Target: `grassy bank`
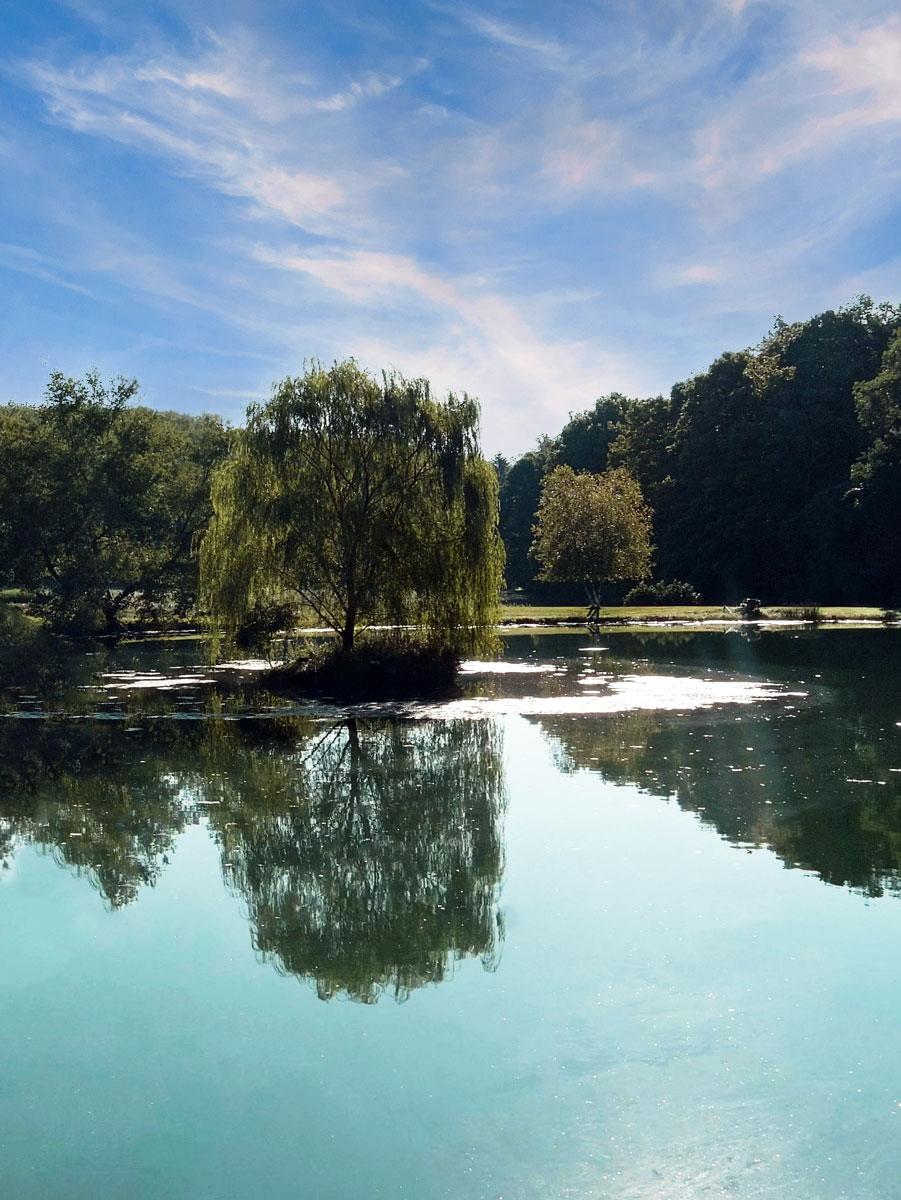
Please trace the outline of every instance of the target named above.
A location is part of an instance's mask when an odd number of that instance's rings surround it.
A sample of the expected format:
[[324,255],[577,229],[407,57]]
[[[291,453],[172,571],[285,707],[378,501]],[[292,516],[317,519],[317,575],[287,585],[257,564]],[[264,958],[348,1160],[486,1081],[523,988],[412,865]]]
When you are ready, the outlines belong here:
[[[600,610],[600,622],[656,622],[667,621],[688,622],[721,621],[729,618],[721,606],[704,605],[676,606],[657,605],[653,606],[611,606]],[[585,622],[586,610],[584,606],[553,606],[503,605],[501,622],[527,623],[532,622]],[[873,606],[825,606],[815,610],[821,622],[858,621],[881,621],[884,609]],[[812,605],[765,605],[763,611],[767,618],[777,620],[811,620]]]

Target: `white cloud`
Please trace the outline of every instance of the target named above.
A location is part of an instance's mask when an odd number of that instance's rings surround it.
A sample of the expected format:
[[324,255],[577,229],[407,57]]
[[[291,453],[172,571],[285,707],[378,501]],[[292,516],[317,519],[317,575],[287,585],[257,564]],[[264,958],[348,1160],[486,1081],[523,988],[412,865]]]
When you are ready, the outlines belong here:
[[[651,390],[630,364],[585,341],[549,339],[527,321],[517,306],[501,295],[469,291],[421,269],[408,257],[360,252],[340,258],[279,254],[257,248],[258,256],[275,266],[310,276],[323,286],[361,305],[378,301],[389,304],[400,292],[411,291],[441,310],[440,340],[424,339],[419,329],[406,329],[399,321],[394,339],[364,333],[352,338],[347,350],[373,367],[391,364],[407,374],[428,376],[439,389],[464,390],[482,399],[484,438],[489,445],[524,450],[534,430],[557,430],[571,410],[585,406],[606,390]],[[351,323],[356,330],[362,326],[359,318]]]
[[347,90],[314,100],[311,105],[315,110],[337,112],[348,108],[365,98],[378,98],[400,86],[402,80],[399,76],[381,77],[369,72],[362,80],[354,81]]
[[[247,34],[239,30],[228,37],[210,36],[208,49],[195,56],[169,55],[142,62],[133,54],[108,57],[63,69],[46,62],[25,64],[21,70],[30,84],[43,95],[52,118],[78,132],[104,137],[164,158],[173,170],[197,177],[228,195],[244,198],[303,227],[322,233],[333,227],[323,223],[323,218],[346,203],[349,190],[370,187],[343,163],[336,169],[326,161],[333,157],[326,135],[318,136],[313,119],[328,120],[363,102],[373,102],[401,84],[401,78],[368,72],[339,92],[316,90],[304,75],[277,76]],[[387,173],[374,171],[374,185]]]
[[[281,46],[239,29],[209,33],[187,50],[157,42],[155,50],[22,65],[18,76],[44,97],[51,123],[111,141],[192,183],[191,206],[203,213],[204,189],[219,196],[214,218],[193,228],[195,255],[167,255],[165,230],[155,246],[139,245],[69,205],[57,222],[83,220],[85,263],[158,302],[202,309],[294,355],[353,353],[376,368],[387,363],[482,396],[487,436],[506,450],[523,448],[607,390],[644,394],[666,385],[647,365],[665,339],[692,343],[726,305],[743,315],[752,341],[760,321],[811,291],[806,260],[884,209],[898,189],[898,155],[889,152],[901,112],[901,21],[851,23],[842,4],[789,8],[769,45],[748,42],[750,0],[715,0],[653,11],[639,7],[620,21],[574,6],[549,16],[537,7],[515,24],[484,9],[439,6],[442,45],[427,64],[415,35],[407,52],[384,40],[365,57],[381,69],[347,71],[346,60]],[[856,179],[843,175],[839,157],[866,136],[883,150]],[[771,200],[784,172],[792,200]],[[20,256],[17,269],[51,271]],[[668,290],[683,289],[668,313]]]
[[[844,130],[862,126],[901,121],[901,19],[896,19],[874,28],[864,30],[849,38],[833,37],[801,56],[802,61],[831,76],[831,86],[827,89],[834,95],[851,96],[852,105],[834,118]],[[830,118],[816,123],[823,130],[829,130]]]
[[569,57],[568,53],[556,38],[530,31],[468,8],[447,6],[432,2],[429,7],[451,16],[487,40],[515,50],[524,50],[544,61],[545,65],[561,68],[565,66]]
[[753,79],[735,94],[725,112],[698,131],[695,170],[704,189],[728,192],[739,211],[758,183],[808,159],[839,153],[859,131],[901,121],[901,21],[895,19],[883,25],[821,40],[791,55],[764,76]]
[[401,288],[409,289],[434,303],[460,308],[463,301],[452,286],[422,270],[411,258],[379,252],[356,251],[340,257],[288,255],[268,247],[256,247],[256,257],[267,264],[310,275],[326,287],[339,292],[349,299],[360,302],[377,300]]

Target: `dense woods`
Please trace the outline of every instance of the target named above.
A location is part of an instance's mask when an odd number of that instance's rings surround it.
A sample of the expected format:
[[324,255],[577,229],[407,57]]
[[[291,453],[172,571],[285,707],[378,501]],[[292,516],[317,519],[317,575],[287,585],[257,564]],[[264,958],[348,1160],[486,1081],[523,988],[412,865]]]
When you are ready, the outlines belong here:
[[[351,645],[357,625],[394,618],[447,628],[485,624],[492,610],[502,556],[494,534],[497,479],[507,586],[534,597],[569,587],[577,603],[584,577],[549,566],[535,537],[542,491],[549,481],[613,472],[634,482],[643,512],[652,514],[653,579],[678,582],[707,601],[733,603],[747,593],[782,602],[898,604],[901,586],[895,515],[901,498],[901,307],[861,299],[793,325],[779,319],[756,348],[725,353],[698,375],[674,385],[669,395],[640,399],[608,394],[512,462],[498,454],[491,471],[478,452],[476,406],[468,399],[434,402],[425,382],[386,377],[380,384],[351,362],[282,383],[268,404],[251,409],[245,430],[228,430],[217,416],[189,416],[141,407],[135,381],[52,375],[42,403],[0,407],[0,587],[25,589],[35,607],[60,628],[117,628],[126,610],[146,616],[194,610],[198,600],[198,552],[205,543],[206,601],[225,618],[233,620],[278,591],[292,591]],[[358,398],[344,411],[334,402],[341,385]],[[611,567],[598,578],[623,579],[629,573]],[[608,585],[610,600],[622,597],[627,585]],[[646,553],[632,576],[648,575]]]
[[558,465],[596,472],[623,466],[634,476],[654,514],[655,572],[658,578],[683,580],[694,586],[707,601],[731,601],[750,592],[774,599],[894,603],[901,592],[895,513],[901,492],[901,308],[860,298],[849,306],[791,325],[779,319],[757,348],[723,354],[705,371],[673,387],[668,396],[628,400],[616,394],[598,400],[589,411],[575,414],[556,438],[541,438],[535,448],[512,463],[495,460],[501,482],[501,532],[507,551],[507,584],[538,592],[539,563],[529,554],[543,479]]

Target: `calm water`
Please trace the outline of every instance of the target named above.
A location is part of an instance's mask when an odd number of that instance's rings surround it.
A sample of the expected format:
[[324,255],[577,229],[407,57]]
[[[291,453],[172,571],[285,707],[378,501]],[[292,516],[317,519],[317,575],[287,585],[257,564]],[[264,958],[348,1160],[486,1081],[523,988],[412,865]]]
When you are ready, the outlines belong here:
[[515,634],[505,642],[506,670],[471,668],[455,701],[403,710],[306,710],[254,692],[240,677],[209,675],[190,641],[72,652],[49,643],[4,647],[0,725],[0,1129],[4,1196],[48,1198],[402,1197],[488,1200],[676,1197],[897,1198],[901,1168],[901,671],[901,631],[770,632],[751,642],[735,634]]

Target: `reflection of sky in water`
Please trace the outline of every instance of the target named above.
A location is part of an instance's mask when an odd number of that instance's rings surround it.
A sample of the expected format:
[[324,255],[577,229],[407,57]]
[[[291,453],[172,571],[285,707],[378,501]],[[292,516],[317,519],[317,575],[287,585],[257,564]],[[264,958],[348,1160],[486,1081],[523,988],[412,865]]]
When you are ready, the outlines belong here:
[[[104,808],[115,846],[125,845],[131,817],[118,801],[131,796],[135,819],[182,813],[152,887],[142,883],[137,900],[109,914],[93,890],[46,854],[20,847],[0,889],[0,1047],[5,1069],[0,1121],[10,1153],[5,1187],[16,1197],[294,1196],[674,1200],[710,1195],[827,1200],[894,1200],[898,1192],[901,1049],[896,1035],[901,905],[884,892],[897,875],[901,828],[894,773],[900,766],[898,685],[886,642],[830,647],[835,635],[815,646],[721,648],[703,662],[696,643],[659,644],[600,663],[585,695],[586,656],[554,653],[553,671],[484,674],[467,703],[489,720],[459,723],[475,739],[490,735],[505,799],[503,820],[470,794],[479,776],[451,721],[382,724],[380,710],[357,722],[385,787],[348,807],[348,764],[339,735],[322,787],[337,778],[337,811],[323,790],[312,811],[300,783],[304,756],[330,723],[277,716],[248,723],[150,721],[130,735],[135,751],[116,760],[114,731],[68,755],[60,778],[15,801],[47,834],[60,805],[71,824],[54,827],[61,847]],[[413,987],[405,1004],[320,1003],[313,989],[276,974],[271,948],[253,954],[254,920],[273,921],[271,947],[292,911],[336,903],[405,862],[418,874],[408,890],[430,939],[462,928],[439,889],[472,859],[469,842],[487,822],[502,838],[503,952],[487,971],[474,953],[454,960],[442,982]],[[437,788],[445,789],[450,832],[400,819],[411,806],[427,811]],[[436,728],[447,768],[427,778],[421,749]],[[336,811],[358,831],[337,872]],[[370,857],[361,816],[379,809],[382,833]],[[396,919],[403,909],[404,888],[386,894]],[[383,755],[380,730],[391,730],[397,749]],[[378,938],[364,920],[361,952]],[[415,924],[397,935],[416,949]],[[378,870],[360,875],[359,860],[371,857]],[[565,702],[615,706],[570,711]],[[69,724],[106,731],[109,721]],[[298,887],[298,862],[312,886]]]

